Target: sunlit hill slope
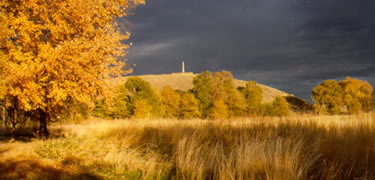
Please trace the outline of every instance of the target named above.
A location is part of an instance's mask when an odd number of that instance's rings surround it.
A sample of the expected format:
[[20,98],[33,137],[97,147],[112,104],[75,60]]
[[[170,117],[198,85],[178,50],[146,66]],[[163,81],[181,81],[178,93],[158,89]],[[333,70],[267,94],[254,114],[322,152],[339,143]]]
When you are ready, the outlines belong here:
[[[146,75],[142,75],[136,76],[141,78],[150,83],[153,87],[157,87],[159,90],[168,85],[177,90],[181,90],[185,91],[190,89],[193,88],[193,78],[198,74],[188,73],[173,73],[171,74],[158,74]],[[261,84],[257,84],[263,88],[263,102],[271,102],[275,97],[276,96],[287,96],[291,94],[289,94],[280,90]],[[127,76],[125,77],[117,78],[113,80],[113,83],[117,85],[120,84],[125,83],[127,78],[130,77],[134,77],[132,76]],[[243,80],[239,80],[235,79],[235,83],[239,88],[240,86],[244,87],[246,83],[247,82]]]

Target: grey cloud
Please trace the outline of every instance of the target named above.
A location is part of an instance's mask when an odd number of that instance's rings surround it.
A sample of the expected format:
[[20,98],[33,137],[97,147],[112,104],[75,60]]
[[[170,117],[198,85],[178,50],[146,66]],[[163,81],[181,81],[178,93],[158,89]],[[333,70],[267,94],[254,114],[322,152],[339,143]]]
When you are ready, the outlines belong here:
[[375,46],[375,13],[372,9],[375,5],[372,0],[329,0],[238,0],[234,1],[220,0],[192,0],[188,1],[178,0],[153,0],[147,2],[146,6],[137,9],[134,16],[130,17],[132,36],[130,40],[135,44],[129,50],[128,58],[130,63],[137,63],[135,74],[162,73],[168,73],[180,70],[180,61],[185,60],[188,71],[199,72],[206,70],[214,71],[227,70],[232,71],[235,77],[247,80],[256,80],[304,98],[309,98],[311,89],[315,85],[325,79],[335,79],[347,76],[355,76],[367,80],[374,84]]

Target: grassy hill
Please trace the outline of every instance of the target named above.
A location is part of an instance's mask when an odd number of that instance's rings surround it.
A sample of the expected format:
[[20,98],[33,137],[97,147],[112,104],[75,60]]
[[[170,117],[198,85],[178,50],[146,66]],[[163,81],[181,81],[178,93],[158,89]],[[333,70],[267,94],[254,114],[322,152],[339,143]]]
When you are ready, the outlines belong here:
[[[142,75],[136,76],[141,78],[150,83],[153,87],[157,87],[160,91],[164,86],[168,85],[175,89],[181,90],[185,91],[190,89],[193,88],[193,79],[196,75],[197,74],[189,73],[174,73],[170,74],[148,75]],[[285,92],[279,90],[262,84],[257,84],[263,88],[263,102],[271,102],[275,97],[276,96],[280,95],[281,96],[288,96],[289,94]],[[123,77],[115,79],[114,82],[116,84],[120,84],[125,83],[127,78],[133,76],[126,76],[128,77]],[[247,81],[241,80],[234,79],[236,80],[234,81],[237,86],[242,86],[244,87]]]

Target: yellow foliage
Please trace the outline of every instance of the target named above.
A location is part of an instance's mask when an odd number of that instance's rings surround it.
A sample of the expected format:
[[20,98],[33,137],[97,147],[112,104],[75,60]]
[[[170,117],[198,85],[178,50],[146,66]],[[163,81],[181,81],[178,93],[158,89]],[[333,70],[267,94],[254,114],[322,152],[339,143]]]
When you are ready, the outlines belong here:
[[228,118],[229,115],[228,108],[223,99],[218,99],[213,102],[213,105],[210,110],[208,116],[211,119],[223,119]]
[[[312,97],[317,106],[314,107],[318,108],[325,107],[325,108],[329,113],[334,114],[338,114],[341,112],[340,107],[344,104],[343,99],[344,95],[345,95],[343,90],[339,83],[335,80],[325,80],[324,82],[314,88],[312,92]],[[316,109],[317,113],[321,110]]]
[[199,110],[198,100],[196,99],[194,95],[188,92],[183,92],[180,99],[179,106],[179,118],[183,119],[187,119],[200,118],[201,116],[201,114]]
[[354,113],[358,113],[361,111],[367,111],[371,110],[372,102],[373,87],[366,81],[350,78],[352,77],[347,77],[345,80],[338,82],[334,80],[327,80],[313,89],[312,96],[316,104],[316,111],[319,112],[323,108],[328,110],[332,114],[337,114],[341,113],[342,109],[346,108],[348,113],[352,114]]
[[260,86],[259,87],[255,81],[250,81],[246,83],[246,87],[244,88],[243,93],[246,99],[247,107],[247,113],[250,115],[257,115],[261,114],[262,103],[263,95],[263,90]]
[[180,95],[173,90],[172,87],[168,86],[166,86],[162,89],[161,94],[161,99],[162,113],[163,117],[167,118],[171,118],[178,117],[179,113],[179,107],[180,99],[181,99]]
[[122,34],[114,21],[116,17],[126,16],[129,9],[139,4],[144,4],[144,0],[68,0],[64,1],[52,0],[31,0],[23,1],[1,0],[0,5],[1,25],[8,28],[1,28],[0,32],[1,48],[0,52],[4,54],[5,63],[0,63],[0,70],[2,82],[6,85],[5,92],[5,100],[7,105],[24,111],[41,110],[51,115],[57,113],[71,105],[78,104],[85,104],[93,106],[93,101],[99,94],[103,94],[106,86],[104,79],[129,72],[129,70],[121,70],[125,63],[118,61],[117,57],[125,55],[125,49],[130,47],[120,42],[129,38],[130,33]]
[[281,96],[276,96],[275,99],[272,104],[273,108],[273,115],[281,116],[285,116],[289,114],[290,114],[289,105],[285,98]]
[[373,88],[367,81],[364,81],[347,77],[346,79],[340,82],[340,84],[345,92],[345,96],[344,101],[347,106],[349,113],[357,113],[361,111],[361,110],[368,111],[371,109],[371,102],[372,98]]
[[134,104],[134,118],[140,119],[145,118],[149,119],[151,116],[152,106],[149,104],[147,99],[137,99]]

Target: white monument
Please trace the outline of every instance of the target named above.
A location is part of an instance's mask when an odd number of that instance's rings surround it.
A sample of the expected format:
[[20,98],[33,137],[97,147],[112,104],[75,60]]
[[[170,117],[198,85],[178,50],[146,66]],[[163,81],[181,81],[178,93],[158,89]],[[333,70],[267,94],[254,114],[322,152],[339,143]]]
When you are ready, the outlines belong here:
[[185,68],[184,61],[182,61],[182,73],[185,73]]
[[182,70],[181,68],[181,72],[172,73],[173,75],[188,76],[194,75],[194,73],[192,72],[186,72],[185,69],[185,65],[184,61],[182,61],[181,66]]

